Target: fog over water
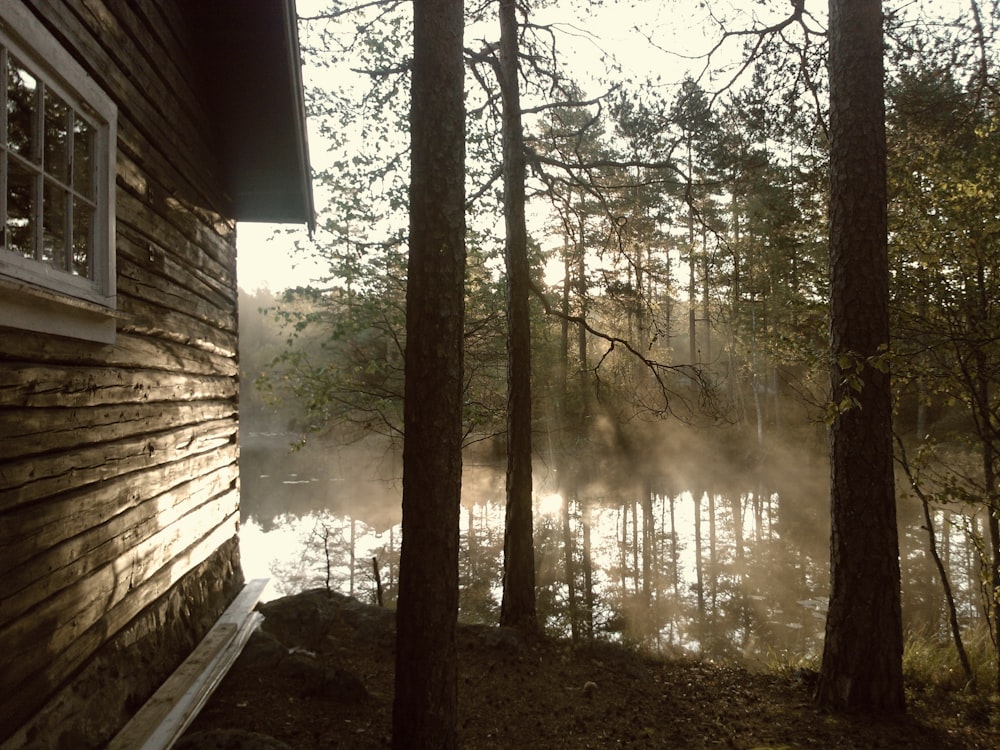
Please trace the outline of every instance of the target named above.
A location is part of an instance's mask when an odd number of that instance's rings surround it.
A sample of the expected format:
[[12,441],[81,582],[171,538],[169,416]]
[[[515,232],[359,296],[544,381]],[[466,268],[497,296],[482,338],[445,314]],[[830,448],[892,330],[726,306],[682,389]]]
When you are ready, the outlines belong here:
[[[652,469],[629,473],[607,455],[572,478],[563,478],[540,456],[535,469],[535,540],[539,616],[550,633],[569,636],[572,632],[634,642],[659,650],[742,656],[763,662],[785,653],[791,658],[815,653],[821,639],[827,580],[826,467],[822,461],[778,460],[781,481],[713,457],[688,436],[666,442],[654,453],[663,457]],[[322,585],[374,602],[376,559],[385,604],[391,605],[395,591],[400,538],[401,458],[394,451],[368,444],[289,451],[290,435],[244,435],[241,468],[243,514],[242,547],[247,577],[272,577],[267,598]],[[503,461],[470,452],[465,457],[461,535],[461,619],[473,622],[497,622],[501,593],[505,482]],[[706,465],[714,472],[702,477]]]

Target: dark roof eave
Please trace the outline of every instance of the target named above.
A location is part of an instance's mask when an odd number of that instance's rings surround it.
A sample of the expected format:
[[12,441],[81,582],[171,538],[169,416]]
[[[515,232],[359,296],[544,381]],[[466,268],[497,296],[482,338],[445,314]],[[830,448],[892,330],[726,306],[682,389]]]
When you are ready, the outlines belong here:
[[315,222],[301,67],[294,0],[254,0],[253,4],[238,0],[193,0],[188,7],[199,49],[199,57],[205,79],[205,97],[215,125],[215,134],[236,219],[244,221],[305,223],[313,233]]

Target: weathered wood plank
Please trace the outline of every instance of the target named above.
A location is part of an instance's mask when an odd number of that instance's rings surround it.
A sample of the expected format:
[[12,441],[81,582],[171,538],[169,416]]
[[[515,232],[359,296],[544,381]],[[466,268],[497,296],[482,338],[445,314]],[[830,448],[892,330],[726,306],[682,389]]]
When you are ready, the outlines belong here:
[[6,407],[24,407],[41,409],[48,407],[99,407],[113,405],[178,401],[182,402],[232,400],[236,398],[238,387],[233,377],[192,375],[159,370],[72,366],[52,367],[41,365],[22,366],[0,362],[0,403]]
[[201,709],[228,671],[262,618],[261,614],[253,611],[268,579],[255,579],[248,584],[184,662],[142,707],[108,746],[107,750],[166,750],[172,746]]
[[12,461],[0,465],[0,512],[37,500],[104,481],[113,476],[125,474],[160,464],[174,462],[187,456],[220,449],[236,441],[237,419],[223,419],[160,433],[129,438],[107,445],[82,447],[78,450]]
[[15,654],[0,653],[0,693],[10,696],[5,705],[12,716],[25,716],[33,710],[77,669],[104,643],[116,634],[131,620],[177,582],[188,572],[206,559],[233,536],[232,527],[235,523],[235,514],[189,548],[176,556],[169,565],[160,570],[143,585],[136,587],[119,603],[109,609],[100,622],[87,630],[64,651],[34,667],[35,671],[18,685],[4,679],[6,665],[14,662]]
[[234,330],[225,331],[208,325],[197,319],[182,313],[150,303],[140,297],[131,297],[120,292],[118,296],[119,310],[125,315],[119,323],[119,331],[137,333],[198,348],[226,357],[236,357],[238,340]]
[[40,362],[76,366],[91,365],[99,367],[111,367],[157,369],[195,375],[235,377],[239,371],[235,359],[170,341],[157,340],[135,335],[119,335],[114,345],[99,345],[51,336],[40,336],[33,332],[1,328],[5,345],[0,350],[0,363],[9,362],[26,366]]
[[[118,230],[118,271],[120,284],[130,280],[137,284],[154,287],[168,293],[176,289],[181,290],[185,300],[193,299],[212,312],[205,315],[206,320],[211,320],[207,315],[231,314],[232,294],[230,288],[220,286],[214,278],[210,282],[192,274],[190,267],[177,261],[157,243],[139,234],[123,223]],[[154,261],[158,257],[162,259],[158,264]]]
[[16,652],[17,658],[0,671],[0,694],[5,694],[46,664],[55,655],[63,653],[90,628],[101,623],[106,614],[126,599],[133,590],[140,588],[160,571],[169,568],[184,557],[184,552],[203,538],[206,533],[225,524],[228,538],[237,532],[238,512],[238,493],[231,492],[199,507],[154,534],[134,547],[131,551],[60,591],[32,610],[32,618],[19,618],[0,628],[0,656]]
[[22,409],[0,409],[0,460],[6,461],[38,454],[76,449],[85,444],[106,443],[126,437],[154,433],[185,425],[197,424],[203,421],[235,417],[238,410],[234,401],[123,404],[72,408]]
[[[124,189],[118,189],[118,220],[120,225],[143,238],[152,254],[148,261],[151,267],[160,270],[168,257],[186,267],[191,275],[228,296],[235,292],[235,248],[218,234],[205,232],[203,224],[181,204],[175,200],[169,207],[169,217],[165,217],[153,204],[155,197],[148,194],[155,189],[147,181],[145,201]],[[182,229],[165,222],[165,218],[181,223]],[[125,158],[119,155],[119,164]]]
[[6,624],[57,592],[128,552],[162,527],[173,523],[189,511],[235,488],[238,471],[237,465],[230,464],[199,476],[111,518],[107,523],[89,527],[81,533],[57,544],[22,562],[15,561],[0,581],[0,626]]
[[[182,287],[172,285],[169,280],[160,274],[152,273],[120,253],[118,261],[118,294],[127,298],[142,299],[155,306],[189,316],[200,324],[217,330],[232,337],[236,331],[236,312],[224,305],[213,305]],[[124,244],[119,241],[119,248]]]
[[45,503],[22,506],[0,515],[0,548],[5,552],[0,561],[0,579],[11,574],[11,570],[61,543],[108,522],[119,514],[139,505],[149,496],[172,492],[194,477],[206,476],[225,468],[237,473],[238,449],[233,443],[220,450],[199,454],[124,476],[109,477],[107,481],[48,499]]
[[[190,121],[195,130],[202,133],[211,132],[212,126],[201,103],[199,94],[191,82],[191,78],[182,74],[179,65],[193,59],[193,51],[179,46],[177,37],[170,33],[163,33],[162,27],[166,22],[163,16],[156,12],[160,8],[166,13],[180,12],[175,2],[137,3],[133,0],[82,0],[84,4],[98,20],[101,28],[113,33],[117,27],[133,41],[133,47],[118,51],[128,53],[125,59],[131,59],[136,55],[145,63],[152,85],[173,93],[181,104],[185,119]],[[150,21],[149,12],[156,13],[156,21]],[[98,36],[102,38],[109,38],[103,31]]]
[[[143,16],[154,34],[171,39],[163,45],[168,48],[173,48],[176,44],[179,58],[178,63],[182,70],[182,75],[186,78],[192,78],[192,62],[197,60],[196,50],[191,35],[190,25],[184,17],[180,6],[177,2],[140,4],[136,9],[139,14]],[[130,0],[117,0],[122,3]]]

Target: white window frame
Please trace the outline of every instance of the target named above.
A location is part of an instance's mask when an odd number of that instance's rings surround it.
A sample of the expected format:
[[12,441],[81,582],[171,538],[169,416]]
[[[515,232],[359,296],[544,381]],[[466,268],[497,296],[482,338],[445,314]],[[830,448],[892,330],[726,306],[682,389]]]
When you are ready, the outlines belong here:
[[[88,263],[89,278],[74,275],[46,263],[8,250],[6,246],[5,214],[0,217],[0,327],[17,328],[104,343],[114,343],[116,330],[115,192],[117,132],[117,106],[62,45],[19,0],[0,0],[0,47],[16,57],[21,64],[46,87],[55,93],[91,126],[95,137],[93,160],[96,211],[93,220],[93,254]],[[7,157],[5,145],[0,150],[0,185],[6,193]],[[0,137],[6,138],[6,112],[0,109]],[[0,70],[6,90],[6,70],[0,56]],[[0,210],[5,211],[6,195],[0,195]]]

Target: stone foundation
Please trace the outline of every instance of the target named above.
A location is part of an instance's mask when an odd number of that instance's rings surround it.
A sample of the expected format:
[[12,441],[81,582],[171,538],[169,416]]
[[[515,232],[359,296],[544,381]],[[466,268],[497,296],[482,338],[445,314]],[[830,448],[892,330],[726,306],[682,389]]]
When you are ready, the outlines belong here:
[[50,750],[78,750],[104,747],[196,646],[242,588],[244,581],[240,563],[238,537],[233,537],[181,580],[95,653],[79,673],[67,684],[26,724],[3,744],[3,750],[23,747]]

